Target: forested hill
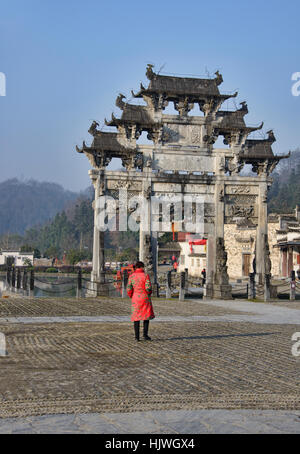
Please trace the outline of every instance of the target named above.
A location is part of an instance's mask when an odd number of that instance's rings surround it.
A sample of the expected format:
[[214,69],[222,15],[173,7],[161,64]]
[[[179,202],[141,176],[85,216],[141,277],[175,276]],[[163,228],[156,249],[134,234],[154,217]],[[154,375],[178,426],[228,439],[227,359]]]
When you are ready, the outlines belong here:
[[24,182],[14,178],[0,183],[0,234],[7,233],[14,233],[23,234],[28,228],[38,224],[43,224],[65,208],[67,203],[77,198],[78,194],[66,190],[58,184],[31,180]]
[[[0,184],[0,247],[20,246],[24,243],[39,248],[42,253],[49,248],[54,248],[59,254],[70,249],[83,248],[91,253],[92,247],[93,225],[93,211],[90,203],[93,198],[93,190],[90,186],[86,191],[79,194],[68,191],[56,183],[42,183],[32,180],[25,182],[13,178]],[[300,204],[300,148],[291,153],[291,157],[280,162],[272,175],[273,181],[268,197],[268,206],[269,212],[286,213],[294,211],[296,204]],[[125,250],[129,245],[134,248],[136,238],[128,234],[121,235],[109,235],[107,247]],[[7,234],[19,234],[18,238],[7,240]],[[1,239],[6,234],[5,240]]]
[[281,160],[277,166],[275,172],[271,175],[273,179],[273,183],[270,189],[268,197],[268,208],[269,212],[284,213],[292,212],[295,208],[296,204],[300,205],[300,148],[291,153],[290,158]]

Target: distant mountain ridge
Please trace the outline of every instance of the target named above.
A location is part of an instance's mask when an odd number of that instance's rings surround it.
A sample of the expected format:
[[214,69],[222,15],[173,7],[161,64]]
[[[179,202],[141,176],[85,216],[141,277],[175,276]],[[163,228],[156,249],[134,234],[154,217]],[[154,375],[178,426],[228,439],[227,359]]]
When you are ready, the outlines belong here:
[[[23,235],[25,231],[33,227],[46,225],[47,221],[53,220],[56,215],[64,210],[68,211],[68,208],[72,211],[81,200],[92,200],[94,196],[94,190],[91,186],[80,192],[73,192],[65,189],[59,184],[48,182],[39,182],[35,180],[21,181],[16,178],[12,178],[0,183],[0,236],[7,233]],[[290,158],[284,160],[279,163],[272,175],[273,183],[270,189],[268,197],[268,212],[292,212],[295,208],[296,204],[300,204],[300,149],[298,148],[291,153]]]
[[271,175],[273,179],[273,183],[270,189],[268,197],[268,212],[285,213],[290,213],[294,211],[296,204],[300,205],[300,150],[298,147],[296,150],[292,151],[289,159],[285,159],[281,161],[276,168],[274,173]]
[[59,184],[48,182],[39,182],[35,180],[21,181],[16,178],[12,178],[0,183],[0,234],[11,233],[23,234],[27,228],[37,225],[41,225],[53,218],[56,214],[64,209],[68,203],[76,199],[80,194],[65,189]]

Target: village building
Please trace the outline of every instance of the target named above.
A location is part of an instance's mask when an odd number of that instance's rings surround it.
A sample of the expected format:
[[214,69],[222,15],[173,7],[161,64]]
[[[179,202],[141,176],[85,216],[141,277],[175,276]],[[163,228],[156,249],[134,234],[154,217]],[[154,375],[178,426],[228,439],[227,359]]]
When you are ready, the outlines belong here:
[[286,277],[291,277],[291,271],[295,271],[300,280],[300,209],[298,205],[295,210],[295,214],[280,215],[276,232],[276,243],[274,247],[279,253],[279,261],[278,265],[281,276]]
[[53,263],[53,259],[43,258],[34,258],[33,266],[34,265],[36,267],[51,267]]
[[[289,214],[277,214],[271,213],[268,217],[268,233],[271,267],[271,273],[274,278],[281,278],[290,277],[291,271],[295,271],[296,275],[300,277],[300,211],[299,206],[296,206],[295,213]],[[227,256],[227,260],[228,274],[230,279],[235,279],[248,278],[249,273],[253,273],[255,265],[256,226],[245,219],[235,224],[225,224],[224,229],[224,239]],[[207,262],[206,245],[199,245],[196,240],[200,238],[194,235],[182,233],[178,233],[178,241],[180,248],[180,253],[178,272],[188,269],[189,275],[197,277],[201,277],[201,273]]]
[[0,265],[4,265],[20,267],[29,266],[33,264],[34,254],[34,252],[22,252],[19,250],[6,250],[2,249],[0,252]]

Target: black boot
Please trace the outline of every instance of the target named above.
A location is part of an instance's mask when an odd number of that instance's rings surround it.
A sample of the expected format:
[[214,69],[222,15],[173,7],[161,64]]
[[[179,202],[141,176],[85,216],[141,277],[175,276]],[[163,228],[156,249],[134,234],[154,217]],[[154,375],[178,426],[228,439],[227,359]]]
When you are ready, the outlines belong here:
[[135,339],[136,341],[140,341],[140,322],[138,321],[134,321],[134,325]]
[[143,331],[143,336],[145,340],[150,341],[151,341],[151,339],[148,335],[149,324],[149,320],[144,320]]

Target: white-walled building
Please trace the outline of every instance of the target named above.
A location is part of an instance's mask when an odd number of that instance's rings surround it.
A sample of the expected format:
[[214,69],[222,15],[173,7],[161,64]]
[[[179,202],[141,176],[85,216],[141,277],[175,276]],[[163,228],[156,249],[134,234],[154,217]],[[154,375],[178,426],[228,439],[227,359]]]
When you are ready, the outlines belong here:
[[194,244],[195,235],[180,233],[178,235],[178,242],[180,246],[180,251],[178,271],[179,272],[185,271],[187,268],[190,276],[201,277],[201,273],[204,268],[206,269],[206,244]]
[[[298,205],[293,214],[270,214],[268,217],[268,235],[270,255],[272,266],[271,272],[273,277],[290,277],[291,271],[295,271],[300,277],[300,210]],[[253,270],[253,262],[255,255],[256,231],[256,226],[245,219],[236,224],[225,224],[224,229],[224,236],[227,259],[228,274],[231,279],[247,278]],[[206,266],[206,249],[205,245],[191,245],[190,241],[200,238],[193,235],[182,233],[178,233],[178,242],[181,251],[178,272],[184,271],[187,268],[191,276],[201,277],[201,272]]]
[[32,265],[33,263],[34,254],[32,250],[32,252],[21,252],[18,250],[1,250],[0,253],[0,265],[4,265],[8,263],[17,267],[20,266],[28,266],[28,262],[29,260]]

